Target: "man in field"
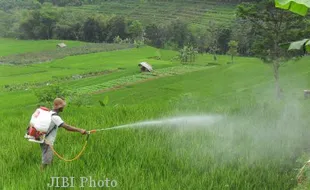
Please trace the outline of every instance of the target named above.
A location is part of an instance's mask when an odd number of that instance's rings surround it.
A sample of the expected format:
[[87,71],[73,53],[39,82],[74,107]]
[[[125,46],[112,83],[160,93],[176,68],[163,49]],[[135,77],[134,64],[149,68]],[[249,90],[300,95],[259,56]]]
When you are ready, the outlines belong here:
[[51,123],[47,134],[46,135],[45,139],[45,143],[40,144],[42,152],[42,161],[41,170],[43,170],[46,166],[51,164],[53,159],[53,152],[50,146],[53,146],[54,143],[56,138],[58,128],[61,127],[67,130],[67,131],[78,132],[82,134],[87,134],[86,130],[74,127],[69,125],[64,122],[58,114],[63,111],[66,104],[65,100],[61,98],[56,98],[54,101],[52,113]]

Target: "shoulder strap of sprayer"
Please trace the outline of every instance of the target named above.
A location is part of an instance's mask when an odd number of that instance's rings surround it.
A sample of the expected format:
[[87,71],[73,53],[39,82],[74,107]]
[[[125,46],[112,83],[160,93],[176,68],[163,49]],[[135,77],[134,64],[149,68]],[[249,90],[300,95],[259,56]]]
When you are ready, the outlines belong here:
[[[57,126],[55,125],[54,124],[53,128],[48,131],[45,137],[46,137],[55,129],[56,129]],[[51,117],[55,115],[59,115],[57,113],[53,113],[51,116]]]

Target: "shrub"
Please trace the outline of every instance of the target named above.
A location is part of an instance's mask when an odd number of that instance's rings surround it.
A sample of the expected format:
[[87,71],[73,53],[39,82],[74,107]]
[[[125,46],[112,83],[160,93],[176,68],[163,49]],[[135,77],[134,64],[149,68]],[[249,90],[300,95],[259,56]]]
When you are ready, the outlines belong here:
[[46,88],[40,89],[39,88],[36,92],[35,90],[35,94],[38,100],[38,103],[41,105],[47,106],[51,107],[54,99],[58,97],[66,99],[66,97],[70,95],[70,92],[61,87],[57,85],[51,85]]

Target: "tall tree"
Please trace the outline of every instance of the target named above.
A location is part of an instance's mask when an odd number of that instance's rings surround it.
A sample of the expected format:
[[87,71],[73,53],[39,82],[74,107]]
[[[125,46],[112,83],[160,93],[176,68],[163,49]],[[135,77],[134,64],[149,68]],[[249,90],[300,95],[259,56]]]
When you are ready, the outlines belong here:
[[163,42],[160,39],[161,34],[161,30],[160,30],[159,26],[153,23],[149,24],[145,27],[145,37],[148,44],[156,47],[159,48],[163,46]]
[[263,0],[256,3],[244,3],[238,6],[237,13],[237,17],[250,21],[256,32],[256,39],[253,45],[253,52],[259,57],[266,62],[272,63],[275,81],[276,91],[277,97],[281,97],[281,92],[279,84],[279,70],[281,62],[280,58],[287,56],[286,51],[284,51],[279,47],[279,43],[293,40],[300,36],[304,35],[302,29],[305,28],[305,19],[302,17],[284,10],[279,9],[275,8],[275,3],[271,0]]
[[219,53],[224,54],[228,51],[229,47],[228,48],[228,44],[231,38],[231,29],[227,27],[220,27],[218,34],[218,43]]
[[58,19],[57,11],[51,10],[46,10],[48,9],[40,11],[40,15],[39,19],[41,24],[42,30],[46,31],[45,32],[44,38],[47,39],[51,39],[53,34],[53,30],[55,29],[56,25],[56,23]]
[[125,39],[129,37],[128,26],[127,20],[122,16],[112,16],[114,17],[110,18],[107,24],[107,34],[106,41],[109,42],[113,42],[114,38],[118,36],[122,39]]
[[193,43],[194,41],[194,46],[197,47],[198,52],[203,54],[204,53],[208,50],[208,33],[206,27],[202,26],[204,27],[196,27],[192,28],[191,33],[193,34],[194,38]]
[[185,22],[181,20],[173,20],[167,27],[168,31],[167,35],[168,39],[168,41],[174,43],[178,48],[182,48],[182,47],[190,42],[191,34],[188,28],[188,23]]
[[143,26],[141,22],[137,20],[133,21],[129,26],[128,31],[131,36],[133,39],[137,39],[141,40],[143,36]]
[[29,11],[29,13],[25,15],[25,18],[21,21],[20,25],[19,29],[20,27],[21,38],[32,39],[49,39],[53,38],[55,28],[59,18],[59,12],[58,10],[48,6],[49,7],[40,8],[42,9],[38,10]]
[[101,17],[97,17],[93,16],[94,17],[88,17],[83,26],[83,33],[84,39],[85,41],[94,42],[103,42],[107,36],[106,33],[106,25]]
[[60,15],[59,21],[57,22],[55,31],[55,35],[58,39],[75,40],[83,40],[83,24],[84,24],[87,17],[85,14],[81,13],[77,14],[73,12],[67,11],[62,11]]
[[158,48],[163,48],[165,44],[168,40],[168,29],[166,25],[160,25],[153,23],[149,23],[151,24],[146,25],[145,30],[145,40],[147,44],[154,46]]
[[208,48],[210,53],[213,54],[213,57],[216,62],[217,58],[217,54],[219,49],[218,47],[219,45],[218,39],[220,27],[214,22],[212,21],[210,21],[208,27],[207,32],[208,30],[208,37],[207,35],[208,41],[207,39],[208,44]]
[[252,25],[252,23],[246,20],[239,19],[235,19],[237,20],[233,23],[232,28],[231,40],[239,41],[238,42],[238,52],[240,55],[251,56],[251,48],[253,43],[255,39],[255,31]]

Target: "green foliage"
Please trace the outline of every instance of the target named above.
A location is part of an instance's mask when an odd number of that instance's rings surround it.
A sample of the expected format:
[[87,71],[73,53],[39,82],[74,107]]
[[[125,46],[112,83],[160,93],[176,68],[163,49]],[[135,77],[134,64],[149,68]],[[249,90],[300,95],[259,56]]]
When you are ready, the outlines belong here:
[[192,46],[188,47],[189,46],[185,46],[179,51],[179,55],[178,58],[180,59],[181,63],[185,64],[195,62],[196,56],[197,52],[198,53]]
[[170,22],[170,23],[163,25],[150,24],[146,26],[145,31],[145,36],[147,45],[148,44],[159,48],[163,48],[175,50],[182,48],[187,44],[193,44],[194,42],[194,37],[192,33],[191,33],[189,29],[189,25],[186,21],[178,19],[175,20]]
[[215,20],[217,23],[228,24],[235,18],[234,14],[234,10],[237,3],[224,2],[208,1],[196,1],[195,3],[191,0],[179,1],[181,0],[167,1],[161,1],[153,0],[152,2],[142,3],[138,0],[124,1],[114,1],[108,0],[103,2],[97,3],[101,6],[89,5],[78,7],[73,8],[79,11],[95,12],[99,12],[104,13],[108,15],[112,15],[114,14],[121,15],[134,20],[138,20],[145,25],[149,24],[149,23],[166,24],[178,18],[181,20],[185,20],[189,22],[191,26],[206,26],[210,20]]
[[0,0],[0,10],[2,10],[8,12],[12,10],[13,9],[39,9],[41,7],[39,2],[38,2],[35,0]]
[[55,31],[54,33],[56,38],[70,40],[84,40],[83,28],[83,24],[87,21],[88,15],[82,12],[78,14],[75,13],[71,11],[68,11],[64,9],[60,9],[59,18],[58,23],[57,21]]
[[24,12],[23,10],[17,11],[13,14],[9,12],[5,12],[1,10],[0,11],[0,37],[5,37],[14,38],[18,36],[19,36],[19,22],[23,16]]
[[155,54],[155,59],[160,60],[162,57],[160,50],[157,50]]
[[234,40],[238,42],[238,52],[239,54],[249,56],[253,55],[252,49],[254,41],[256,41],[258,40],[255,32],[255,27],[250,21],[241,19],[237,19],[233,25],[232,28],[231,40]]
[[[34,107],[32,92],[1,92],[1,116],[6,119],[0,120],[0,126],[6,132],[0,134],[0,143],[5,144],[0,152],[0,163],[4,189],[29,189],[36,188],[45,189],[51,175],[68,176],[74,173],[74,177],[92,176],[92,179],[102,179],[102,172],[108,178],[117,180],[119,189],[126,187],[133,190],[137,187],[152,189],[172,189],[176,188],[204,189],[212,184],[213,189],[292,189],[297,185],[295,177],[302,163],[296,161],[301,152],[307,151],[309,144],[308,114],[309,106],[302,93],[294,89],[304,89],[310,76],[304,73],[310,69],[308,58],[304,58],[296,64],[290,62],[282,71],[287,99],[278,103],[267,97],[271,92],[272,76],[266,75],[269,67],[256,58],[240,58],[239,65],[224,65],[212,67],[198,66],[202,69],[193,73],[187,71],[197,65],[184,66],[165,60],[178,52],[160,50],[163,58],[155,64],[157,68],[166,61],[166,66],[177,66],[185,72],[179,73],[103,94],[91,95],[89,107],[81,106],[77,109],[70,105],[60,116],[69,124],[89,130],[96,128],[104,128],[143,121],[197,113],[211,114],[216,113],[225,115],[225,121],[205,127],[205,123],[198,127],[184,123],[178,129],[175,125],[165,124],[160,127],[132,128],[99,133],[91,135],[85,152],[80,159],[68,164],[55,157],[52,166],[45,171],[44,175],[39,171],[40,157],[40,149],[36,144],[28,143],[22,138],[11,138],[21,133],[20,128],[10,126],[25,126]],[[103,77],[99,76],[72,82],[64,81],[64,85],[71,89],[104,83],[125,76],[130,76],[137,71],[137,61],[154,55],[156,49],[144,49],[124,51],[111,52],[95,57],[91,54],[84,56],[76,56],[49,64],[33,65],[26,68],[19,66],[0,72],[2,82],[4,74],[10,75],[8,85],[13,84],[19,75],[24,75],[24,82],[30,82],[34,78],[42,76],[37,72],[36,67],[46,67],[51,70],[50,66],[69,68],[61,72],[65,73],[73,70],[76,74],[88,67],[106,69],[111,66],[122,63],[126,70]],[[66,158],[72,158],[82,147],[85,137],[77,133],[69,133],[59,128],[55,145],[55,149]],[[97,100],[102,100],[103,96],[113,97],[103,110]],[[204,64],[210,60],[210,56],[200,55],[196,61]],[[219,55],[222,64],[231,57]],[[175,68],[164,68],[172,72],[180,71]],[[25,168],[30,170],[24,175],[20,175]],[[12,157],[12,151],[21,157]],[[22,161],[23,167],[15,167]],[[85,67],[80,66],[80,61],[85,63]],[[102,60],[106,60],[104,64],[98,65]],[[25,69],[19,73],[15,73],[20,69]],[[15,180],[14,185],[9,181]]]
[[207,34],[208,42],[208,48],[210,53],[213,54],[215,62],[217,59],[216,55],[219,50],[218,45],[219,41],[218,40],[218,33],[220,29],[220,25],[219,27],[215,22],[211,21],[210,23],[209,21],[208,36]]
[[230,41],[232,34],[232,29],[230,26],[226,25],[222,25],[212,21],[210,21],[205,27],[201,27],[191,28],[190,30],[192,34],[191,40],[190,40],[193,44],[198,49],[199,53],[203,53],[208,52],[216,56],[216,54],[225,54],[228,50],[228,42]]
[[181,48],[186,44],[190,43],[191,34],[189,30],[189,26],[187,22],[186,21],[177,19],[178,20],[172,21],[169,25],[168,23],[167,28],[166,39],[171,42],[175,44],[176,44],[177,48]]
[[[309,2],[302,1],[296,0],[298,1],[284,0],[276,0],[276,7],[284,9],[287,9],[293,12],[301,15],[304,16],[306,15],[310,6]],[[298,190],[309,189],[310,185],[309,180],[309,169],[308,165],[309,161],[303,166],[304,168],[305,166],[304,171],[300,171],[299,175],[303,175],[302,176],[298,176],[298,181],[299,179],[298,186],[294,189]],[[308,39],[305,39],[297,41],[290,43],[284,43],[281,45],[287,49],[288,44],[289,44],[288,50],[302,50],[304,54],[308,51],[309,51],[309,41]],[[304,158],[304,160],[308,159],[310,155],[306,155],[308,156],[308,158]],[[306,175],[306,179],[305,180],[304,175]]]
[[[258,59],[247,57],[240,57],[238,65],[222,65],[231,57],[218,55],[221,65],[212,67],[193,65],[181,65],[176,62],[171,62],[170,58],[179,52],[160,50],[161,60],[147,59],[160,51],[154,48],[144,47],[145,48],[69,57],[49,63],[20,66],[0,65],[0,83],[11,85],[20,80],[24,82],[45,81],[47,76],[79,74],[87,69],[97,70],[124,67],[123,71],[103,76],[96,76],[74,81],[63,81],[60,86],[79,91],[91,87],[102,89],[99,85],[124,77],[128,80],[133,79],[139,82],[144,75],[132,76],[138,73],[137,62],[144,59],[155,65],[154,73],[163,76],[158,79],[154,76],[151,80],[112,91],[91,95],[88,107],[82,106],[78,108],[69,106],[61,115],[65,122],[88,130],[128,124],[143,121],[197,113],[225,115],[225,121],[205,127],[205,123],[199,126],[183,124],[178,128],[174,125],[164,124],[160,127],[132,128],[99,133],[91,135],[85,152],[80,159],[68,164],[55,157],[53,164],[42,176],[38,166],[41,162],[40,148],[36,144],[28,143],[22,138],[11,138],[17,135],[22,135],[18,126],[25,126],[35,106],[32,91],[1,92],[1,109],[0,114],[4,119],[0,120],[0,127],[6,132],[0,134],[0,140],[3,146],[0,152],[0,164],[3,189],[30,189],[34,187],[44,190],[52,175],[67,176],[73,174],[76,179],[85,176],[90,176],[94,179],[102,179],[102,173],[106,178],[118,180],[118,189],[125,187],[129,189],[173,189],[177,188],[202,189],[208,188],[215,189],[293,189],[297,185],[295,177],[303,162],[296,162],[301,153],[308,150],[310,133],[308,125],[310,121],[308,115],[309,105],[300,90],[305,88],[309,79],[307,72],[310,68],[309,59],[305,57],[296,63],[289,62],[282,72],[284,88],[287,98],[280,102],[270,100],[272,76],[268,75],[269,67]],[[55,149],[66,158],[72,158],[82,147],[85,137],[77,133],[69,133],[59,128],[55,145]],[[197,55],[196,63],[205,64],[211,60],[211,56]],[[102,108],[97,101],[107,96],[112,97],[106,107]],[[25,169],[28,171],[25,175],[21,175]],[[22,167],[17,167],[22,160]],[[93,91],[83,91],[88,93]]]
[[147,44],[159,48],[163,47],[165,40],[164,35],[165,31],[164,28],[159,26],[159,25],[153,23],[145,26],[145,36]]
[[220,54],[226,54],[229,48],[229,43],[231,38],[231,34],[232,30],[228,27],[220,27],[217,33],[218,33],[217,39],[218,41],[218,50]]
[[281,42],[280,47],[290,52],[292,56],[301,56],[305,55],[305,54],[310,52],[310,44],[309,39],[305,39],[301,40],[287,43],[282,43]]
[[[118,36],[117,36],[113,39],[113,43],[120,44],[130,44],[130,39],[129,38],[123,39],[122,39]],[[136,46],[136,44],[132,44],[135,46]]]
[[184,65],[180,66],[175,66],[166,68],[158,69],[154,71],[151,73],[141,73],[117,78],[106,82],[102,82],[98,84],[93,84],[83,87],[82,87],[72,90],[76,93],[84,94],[89,93],[96,93],[103,92],[101,93],[108,91],[121,88],[141,82],[147,81],[155,78],[171,76],[179,75],[203,70],[208,69],[208,67],[191,65],[190,66]]
[[299,41],[293,42],[291,43],[288,49],[289,50],[303,50],[304,48],[308,49],[310,44],[309,39],[304,39]]
[[134,46],[137,48],[139,48],[143,46],[144,44],[145,43],[141,40],[134,40]]
[[23,39],[52,39],[54,34],[54,30],[59,17],[59,12],[56,10],[52,8],[46,7],[46,8],[38,10],[31,11],[29,12],[29,16],[25,18],[26,19],[22,21],[20,25],[21,35],[20,37]]
[[275,0],[275,4],[277,8],[285,9],[297,14],[304,16],[306,16],[308,12],[308,8],[310,7],[310,3],[309,1],[297,0]]
[[[23,20],[14,27],[11,27],[13,22],[8,22],[9,25],[1,25],[4,27],[3,31],[10,31],[8,33],[15,37],[17,36],[24,39],[52,39],[81,40],[91,42],[107,42],[112,43],[117,35],[122,39],[129,39],[133,44],[135,40],[140,40],[145,41],[146,44],[158,47],[172,49],[176,50],[182,48],[185,44],[189,44],[199,47],[195,44],[203,40],[204,36],[199,36],[195,37],[189,30],[190,27],[200,28],[202,26],[193,26],[186,18],[176,19],[162,19],[162,22],[158,22],[155,24],[147,24],[143,26],[142,18],[138,18],[134,19],[130,17],[126,19],[122,15],[114,16],[105,16],[93,14],[97,11],[90,12],[84,11],[77,11],[73,8],[71,9],[55,8],[51,3],[62,6],[66,4],[66,1],[41,1],[42,5],[42,9],[35,11],[29,12],[23,16]],[[229,33],[222,29],[218,37],[220,41],[217,45],[220,52],[226,52]],[[95,4],[99,2],[87,2],[83,1],[82,3]],[[207,51],[207,48],[198,51]],[[207,39],[204,44],[209,44]],[[153,6],[150,4],[146,4],[146,6]],[[14,31],[7,30],[12,28]],[[15,28],[19,28],[19,30],[13,29]],[[138,43],[137,46],[142,45]]]
[[279,43],[295,40],[301,36],[305,36],[303,29],[306,29],[305,19],[293,13],[283,10],[275,8],[273,1],[269,0],[264,0],[257,3],[245,4],[245,3],[238,6],[237,15],[239,18],[244,19],[250,21],[255,32],[257,37],[253,44],[252,51],[255,55],[259,57],[268,62],[275,60],[282,56],[287,56],[287,53],[279,48]]
[[81,0],[38,0],[39,2],[43,4],[46,3],[51,3],[56,6],[81,6],[83,1]]
[[128,27],[128,21],[124,18],[126,17],[120,16],[113,16],[107,21],[106,30],[107,30],[107,34],[106,41],[109,43],[113,42],[113,39],[117,36],[118,36],[122,39],[124,39],[129,38]]
[[52,106],[53,100],[58,97],[60,97],[66,99],[70,94],[70,92],[66,89],[58,85],[49,85],[48,83],[46,84],[48,87],[36,90],[35,92],[35,96],[36,96],[40,105],[48,105],[49,107]]
[[107,32],[104,31],[107,29],[107,24],[104,18],[97,16],[99,17],[88,17],[84,23],[83,24],[83,40],[91,42],[102,42],[106,40],[107,36]]
[[143,36],[143,26],[141,22],[137,20],[134,20],[130,25],[129,23],[128,31],[131,36],[132,39],[137,40],[141,40]]
[[268,63],[272,63],[274,76],[276,82],[275,86],[276,86],[277,97],[280,98],[281,96],[281,91],[279,83],[279,69],[284,58],[288,58],[291,56],[286,51],[280,48],[280,43],[287,41],[291,41],[301,37],[301,36],[305,35],[303,29],[307,28],[306,27],[306,20],[305,18],[290,12],[278,9],[274,6],[274,0],[264,0],[257,3],[245,4],[241,4],[238,8],[237,13],[237,17],[247,20],[251,22],[256,32],[257,39],[254,41],[252,49],[253,53],[264,61]]
[[90,106],[91,104],[91,96],[88,94],[73,94],[73,95],[71,94],[69,98],[69,101],[66,101],[70,104],[68,105],[78,106],[76,107],[81,107]]
[[[19,17],[20,11],[16,11],[4,16],[0,23],[0,36],[8,36],[16,38],[29,39],[54,39],[81,40],[91,42],[112,42],[117,35],[124,39],[129,39],[133,44],[136,38],[143,38],[145,29],[147,37],[144,43],[157,47],[165,47],[176,50],[187,44],[191,44],[195,46],[195,42],[201,40],[201,38],[195,40],[189,29],[191,27],[199,28],[206,25],[211,18],[213,21],[214,16],[221,12],[220,18],[215,21],[227,23],[227,20],[231,20],[231,14],[234,8],[234,5],[224,3],[223,5],[213,2],[193,4],[191,1],[181,2],[180,1],[168,2],[159,1],[159,4],[147,3],[142,4],[138,1],[126,2],[118,2],[107,1],[103,2],[95,0],[90,1],[86,0],[75,0],[71,1],[65,0],[40,0],[39,6],[43,8],[38,9],[36,13],[30,11]],[[148,23],[156,23],[157,30],[150,29],[146,31]],[[225,52],[227,47],[227,42],[219,50]],[[74,6],[82,4],[86,5],[80,7]],[[186,7],[186,10],[181,9],[178,7]],[[100,16],[96,15],[95,12],[100,12]],[[66,6],[66,8],[61,8],[56,6]],[[191,12],[198,12],[199,14],[191,14]],[[127,13],[130,9],[133,12]],[[159,10],[165,11],[162,14]],[[223,33],[222,37],[227,35]],[[166,15],[174,15],[172,16],[164,16]]]
[[238,46],[238,42],[232,40],[232,42],[231,40],[228,44],[229,47],[228,54],[231,55],[231,59],[232,63],[234,62],[233,58],[235,57],[233,56],[236,56],[238,52],[237,53]]
[[45,6],[39,10],[29,11],[28,13],[20,23],[19,30],[20,28],[20,38],[25,39],[49,39],[53,38],[56,39],[79,40],[90,42],[105,42],[112,43],[115,37],[119,36],[122,39],[132,38],[133,39],[141,39],[143,31],[142,24],[138,21],[130,22],[121,16],[111,16],[109,17],[100,15],[92,14],[75,13],[64,9],[57,9],[54,7]]
[[199,53],[204,53],[208,51],[209,43],[209,33],[207,29],[209,27],[196,27],[198,28],[191,29],[192,34],[193,32],[194,39],[195,37],[194,43],[197,48]]
[[[284,0],[276,0],[275,3],[277,8],[286,9],[294,13],[296,13],[303,16],[307,16],[306,15],[310,6],[309,2],[302,1],[296,0],[298,1]],[[308,39],[304,39],[302,40],[301,40],[289,43],[284,43],[280,44],[282,45],[281,47],[287,48],[289,45],[288,50],[302,50],[302,51],[304,55],[307,51],[309,52],[310,47]]]
[[[1,90],[3,85],[13,84],[17,85],[24,84],[26,80],[32,82],[25,88],[20,88],[18,89],[23,90],[30,86],[40,86],[44,85],[43,82],[51,82],[53,83],[57,81],[61,82],[70,81],[74,81],[74,76],[79,75],[88,79],[88,85],[92,85],[92,76],[100,76],[105,78],[105,75],[110,74],[113,79],[121,77],[121,76],[131,74],[139,71],[137,65],[141,60],[148,61],[157,68],[161,68],[170,65],[170,58],[175,56],[176,52],[165,51],[161,50],[162,60],[158,61],[153,59],[151,61],[148,57],[154,56],[157,50],[157,49],[149,47],[144,47],[137,49],[133,48],[107,52],[93,53],[76,56],[70,56],[42,64],[18,65],[0,64],[0,70],[1,81],[0,79]],[[29,41],[28,47],[25,43],[21,43],[25,49],[41,44]],[[14,76],[14,80],[10,80],[10,76]],[[37,73],[29,77],[32,72]],[[45,41],[46,43],[50,43],[49,41]],[[30,73],[28,74],[22,74],[24,73]]]
[[113,42],[117,44],[120,44],[124,41],[118,36],[116,36],[113,40]]
[[106,107],[109,101],[109,96],[105,96],[102,102],[100,99],[99,102],[102,107]]

